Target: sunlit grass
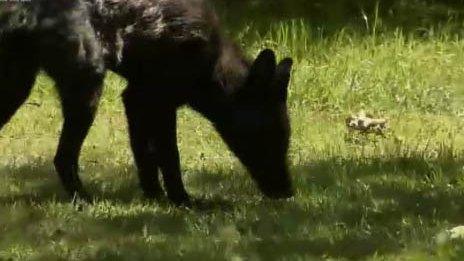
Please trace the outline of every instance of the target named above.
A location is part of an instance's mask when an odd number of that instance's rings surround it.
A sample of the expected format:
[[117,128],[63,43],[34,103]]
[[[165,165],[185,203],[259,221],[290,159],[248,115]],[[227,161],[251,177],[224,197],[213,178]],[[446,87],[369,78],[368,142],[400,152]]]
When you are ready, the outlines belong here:
[[[185,108],[179,112],[179,141],[184,176],[188,190],[201,201],[195,209],[176,208],[165,202],[155,203],[146,202],[141,196],[128,144],[126,125],[120,95],[125,82],[111,73],[107,77],[106,88],[97,119],[83,149],[81,161],[81,176],[97,201],[80,211],[70,204],[59,183],[51,162],[56,148],[61,122],[60,108],[50,80],[42,75],[38,78],[35,90],[28,102],[0,134],[0,258],[84,260],[147,259],[235,260],[248,259],[253,260],[329,258],[378,260],[408,258],[412,260],[460,258],[464,246],[458,241],[436,240],[443,231],[464,223],[464,123],[462,119],[462,97],[464,78],[464,41],[450,34],[438,34],[425,38],[405,34],[400,30],[364,35],[345,29],[331,36],[318,36],[317,30],[300,20],[272,25],[268,35],[256,35],[251,28],[237,36],[250,55],[265,47],[275,48],[281,57],[292,56],[296,60],[289,100],[293,126],[290,159],[296,190],[295,199],[276,202],[264,199],[242,167],[221,141],[208,122]],[[362,109],[390,119],[390,132],[384,137],[350,136],[344,125],[344,116]]]

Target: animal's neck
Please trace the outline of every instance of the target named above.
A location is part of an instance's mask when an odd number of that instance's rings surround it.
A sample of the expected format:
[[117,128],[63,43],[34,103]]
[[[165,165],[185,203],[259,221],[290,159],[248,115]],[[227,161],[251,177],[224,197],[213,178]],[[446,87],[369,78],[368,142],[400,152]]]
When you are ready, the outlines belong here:
[[229,121],[235,105],[234,97],[236,93],[243,85],[248,75],[249,65],[248,61],[246,61],[240,49],[232,43],[226,40],[222,40],[220,54],[217,61],[211,83],[208,88],[207,88],[194,99],[195,101],[191,104],[193,108],[210,120],[215,125],[222,125],[228,121]]

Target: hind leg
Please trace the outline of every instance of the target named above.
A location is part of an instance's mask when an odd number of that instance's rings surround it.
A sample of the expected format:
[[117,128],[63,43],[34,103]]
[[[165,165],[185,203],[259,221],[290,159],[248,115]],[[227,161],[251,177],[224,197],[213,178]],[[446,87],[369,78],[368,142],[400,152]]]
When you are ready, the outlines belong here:
[[[101,94],[105,68],[101,46],[91,25],[88,15],[79,1],[71,5],[74,15],[65,16],[62,20],[58,20],[57,28],[44,33],[43,38],[47,40],[41,42],[42,65],[48,74],[55,80],[61,100],[64,122],[54,163],[60,179],[67,193],[75,199],[90,200],[83,187],[78,175],[78,160],[83,143],[94,120]],[[49,3],[54,4],[54,0]]]
[[28,97],[34,82],[36,74],[38,70],[38,66],[32,54],[30,54],[0,45],[0,50],[2,47],[4,51],[0,51],[0,130],[11,118]]
[[[78,162],[81,149],[90,128],[94,120],[101,94],[104,75],[101,59],[91,60],[83,60],[75,56],[74,49],[65,45],[62,49],[56,50],[61,55],[55,55],[54,59],[48,59],[44,67],[48,74],[55,80],[61,100],[64,121],[58,147],[54,161],[55,167],[61,181],[67,193],[74,199],[91,200],[83,188],[82,183],[78,175]],[[56,57],[63,57],[64,63],[60,64],[56,61]]]
[[59,92],[62,102],[62,108],[64,120],[62,131],[54,163],[62,183],[68,194],[74,198],[78,198],[89,201],[89,197],[83,188],[82,183],[78,175],[78,160],[83,143],[94,120],[95,115],[101,94],[102,79],[102,75],[93,75],[89,76],[82,76],[67,82],[58,83]]

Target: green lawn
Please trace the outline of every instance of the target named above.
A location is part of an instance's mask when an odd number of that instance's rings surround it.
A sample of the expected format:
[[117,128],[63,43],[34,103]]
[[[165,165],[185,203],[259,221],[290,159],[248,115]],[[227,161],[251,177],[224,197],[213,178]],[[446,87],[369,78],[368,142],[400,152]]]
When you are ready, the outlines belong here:
[[[281,56],[290,55],[296,59],[289,104],[291,110],[293,133],[290,154],[292,172],[297,195],[289,201],[272,201],[263,198],[244,169],[227,149],[209,123],[186,108],[179,112],[179,142],[184,176],[188,190],[197,200],[193,209],[176,208],[166,202],[154,203],[144,201],[139,190],[129,145],[123,110],[119,95],[125,82],[113,74],[108,74],[105,92],[97,119],[83,149],[81,161],[81,174],[86,186],[96,198],[95,203],[77,211],[65,195],[51,163],[57,143],[61,122],[60,108],[50,80],[41,74],[29,102],[0,133],[0,259],[99,260],[166,260],[183,258],[189,260],[306,260],[315,258],[386,260],[460,260],[464,255],[464,241],[450,239],[446,231],[464,223],[464,41],[445,30],[421,38],[396,30],[362,36],[347,29],[326,37],[320,37],[300,20],[272,25],[269,34],[258,36],[245,29],[238,37],[251,55],[263,47],[273,47]],[[344,125],[344,117],[361,109],[390,119],[390,130],[386,137],[350,135]]]

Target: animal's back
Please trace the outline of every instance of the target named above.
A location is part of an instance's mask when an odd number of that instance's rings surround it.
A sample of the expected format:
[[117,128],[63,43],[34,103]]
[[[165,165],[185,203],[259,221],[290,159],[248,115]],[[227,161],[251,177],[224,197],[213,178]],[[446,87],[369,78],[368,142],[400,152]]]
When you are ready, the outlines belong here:
[[[104,48],[114,48],[113,43],[120,39],[136,38],[154,41],[170,41],[174,43],[197,41],[210,41],[212,36],[217,32],[217,19],[214,13],[203,0],[36,0],[27,2],[0,2],[0,34],[5,35],[20,30],[26,30],[39,33],[44,31],[62,33],[64,28],[83,24],[89,19],[98,38]],[[118,50],[107,49],[107,53],[113,53]]]
[[211,31],[216,23],[214,14],[204,1],[200,0],[86,0],[91,11],[92,20],[95,24],[97,30],[104,32],[108,30],[116,29],[152,38],[171,38],[181,40],[188,40],[194,38],[208,38]]
[[[218,56],[220,41],[217,17],[204,0],[35,0],[30,2],[0,3],[0,34],[0,41],[9,35],[23,29],[37,38],[34,42],[39,44],[38,52],[43,53],[44,60],[54,56],[48,53],[61,48],[66,41],[76,41],[75,45],[80,45],[81,50],[75,56],[84,59],[102,56],[106,62],[106,68],[115,70],[134,81],[138,79],[150,79],[157,82],[139,84],[166,85],[168,80],[171,86],[186,85],[208,76]],[[152,75],[160,75],[156,79]],[[59,59],[55,62],[59,64]]]

